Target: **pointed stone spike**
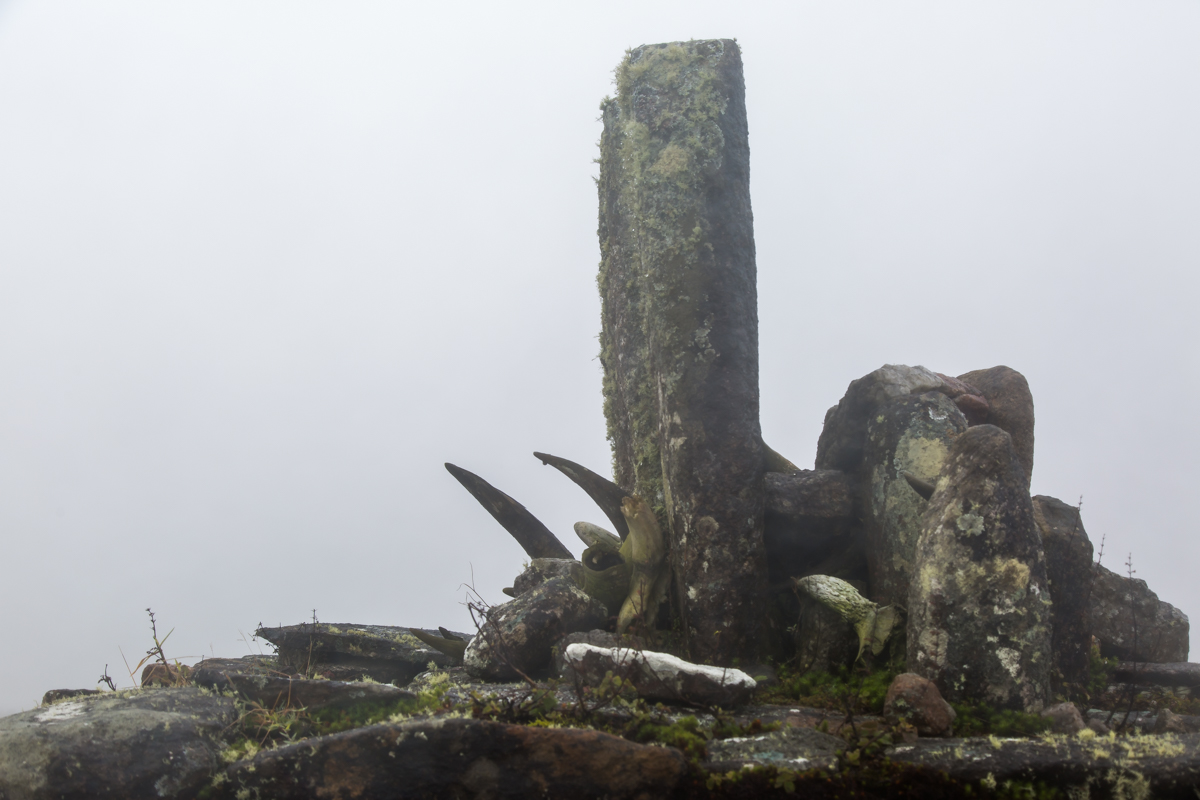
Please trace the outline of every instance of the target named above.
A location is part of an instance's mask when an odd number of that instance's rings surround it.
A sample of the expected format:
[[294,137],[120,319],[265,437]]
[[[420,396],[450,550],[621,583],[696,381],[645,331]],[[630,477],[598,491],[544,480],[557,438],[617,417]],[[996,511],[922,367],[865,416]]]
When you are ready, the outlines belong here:
[[439,638],[418,629],[409,629],[412,635],[427,645],[461,663],[467,645],[466,641],[459,639],[453,639]]
[[437,628],[442,635],[444,639],[456,641],[463,641],[462,637],[458,636],[441,626]]
[[572,461],[544,453],[534,452],[534,456],[547,465],[553,466],[569,478],[587,493],[597,504],[612,523],[621,541],[625,540],[629,532],[628,526],[621,509],[623,500],[629,493],[613,482]]
[[591,523],[581,521],[574,524],[574,531],[583,543],[589,547],[596,546],[603,543],[615,550],[619,549],[621,541],[617,536],[602,528]]
[[516,540],[531,558],[545,558],[574,559],[573,554],[535,517],[523,506],[512,498],[495,488],[478,476],[451,463],[446,463],[445,467]]
[[932,484],[922,480],[910,472],[906,471],[902,473],[906,481],[914,491],[924,499],[929,500],[932,496],[936,487]]

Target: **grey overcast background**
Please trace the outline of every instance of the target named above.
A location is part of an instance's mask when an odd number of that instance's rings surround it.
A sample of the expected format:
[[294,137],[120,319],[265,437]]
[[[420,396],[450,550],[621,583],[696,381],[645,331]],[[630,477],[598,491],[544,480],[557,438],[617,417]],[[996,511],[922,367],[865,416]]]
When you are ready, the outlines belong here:
[[572,522],[604,519],[582,492],[530,454],[541,449],[608,472],[598,355],[596,148],[600,99],[612,92],[611,72],[629,46],[690,38],[737,37],[745,59],[760,300],[762,424],[767,442],[802,466],[811,466],[824,413],[854,379],[886,363],[920,364],[951,375],[1004,363],[1026,374],[1037,404],[1035,491],[1076,503],[1108,567],[1121,570],[1129,552],[1138,576],[1200,624],[1196,501],[1200,222],[1200,5],[1190,2],[821,3],[641,2],[572,3],[0,2],[0,714],[33,707],[47,688],[92,687],[106,666],[121,686],[150,643],[145,607],[157,613],[169,658],[255,653],[256,623],[343,622],[470,628],[464,585],[497,603],[525,554],[441,466],[447,460],[475,471],[525,504],[578,553]]

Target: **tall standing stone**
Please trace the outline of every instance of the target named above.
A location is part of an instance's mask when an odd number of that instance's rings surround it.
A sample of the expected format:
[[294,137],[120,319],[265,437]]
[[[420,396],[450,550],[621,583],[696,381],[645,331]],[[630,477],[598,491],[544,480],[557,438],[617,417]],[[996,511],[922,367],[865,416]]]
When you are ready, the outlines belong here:
[[1049,696],[1049,681],[1052,667],[1050,594],[1042,545],[1026,483],[1026,473],[1008,433],[991,424],[970,427],[955,439],[925,512],[911,579],[908,608],[907,649],[908,669],[934,681],[947,701],[980,700],[996,707],[1038,712]]
[[604,102],[599,189],[601,262],[598,281],[602,299],[601,355],[608,434],[613,447],[615,482],[649,501],[669,531],[676,600],[693,659],[721,662],[755,656],[757,628],[765,615],[765,558],[762,532],[764,456],[759,425],[756,271],[749,188],[749,152],[741,57],[733,40],[708,40],[643,46],[630,51],[617,70],[618,97]]

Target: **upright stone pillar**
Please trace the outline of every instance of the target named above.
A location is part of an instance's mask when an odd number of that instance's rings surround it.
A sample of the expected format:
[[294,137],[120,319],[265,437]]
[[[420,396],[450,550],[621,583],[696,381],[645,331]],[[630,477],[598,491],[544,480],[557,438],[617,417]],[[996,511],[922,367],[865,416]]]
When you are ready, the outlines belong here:
[[757,632],[766,611],[766,568],[762,531],[764,458],[759,423],[756,272],[749,188],[749,152],[740,51],[731,39],[641,46],[629,52],[617,71],[618,96],[603,103],[604,132],[601,139],[600,216],[602,322],[601,347],[606,415],[617,483],[649,501],[669,532],[676,601],[693,659],[724,663],[757,655]]

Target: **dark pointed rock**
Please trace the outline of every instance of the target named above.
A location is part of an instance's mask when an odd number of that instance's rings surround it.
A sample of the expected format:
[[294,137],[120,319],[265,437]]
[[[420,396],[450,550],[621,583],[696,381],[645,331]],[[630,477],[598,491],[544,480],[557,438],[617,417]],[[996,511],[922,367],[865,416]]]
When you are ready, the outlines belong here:
[[1092,634],[1088,622],[1093,580],[1093,548],[1082,523],[1079,509],[1052,497],[1037,496],[1032,498],[1035,521],[1040,532],[1045,555],[1052,608],[1052,637],[1055,667],[1064,682],[1078,686],[1088,682]]
[[513,537],[531,558],[573,558],[571,552],[531,513],[522,505],[478,476],[453,464],[446,463],[445,467],[471,494]]
[[544,453],[534,452],[534,456],[541,460],[543,464],[552,466],[565,475],[588,494],[611,522],[622,542],[628,534],[628,527],[621,510],[622,499],[629,494],[615,483],[572,461]]

